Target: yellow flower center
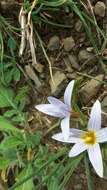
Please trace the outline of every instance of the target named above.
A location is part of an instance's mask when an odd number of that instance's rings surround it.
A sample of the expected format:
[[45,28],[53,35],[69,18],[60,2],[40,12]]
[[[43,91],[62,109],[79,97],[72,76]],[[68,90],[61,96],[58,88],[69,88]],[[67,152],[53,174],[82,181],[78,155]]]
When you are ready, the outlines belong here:
[[84,139],[85,144],[90,145],[94,145],[96,142],[96,132],[94,131],[89,131],[85,133],[82,137],[83,141]]

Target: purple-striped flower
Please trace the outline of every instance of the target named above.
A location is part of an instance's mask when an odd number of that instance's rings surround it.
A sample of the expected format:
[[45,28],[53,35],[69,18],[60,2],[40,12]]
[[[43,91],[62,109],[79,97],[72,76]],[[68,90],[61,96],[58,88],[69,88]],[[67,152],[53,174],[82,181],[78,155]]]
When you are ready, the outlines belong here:
[[[74,157],[78,155],[86,150],[88,151],[89,159],[91,163],[97,174],[101,177],[103,177],[103,165],[102,156],[99,143],[103,143],[107,141],[107,128],[105,128],[101,129],[101,106],[99,101],[97,100],[94,104],[91,111],[90,118],[88,124],[88,131],[84,131],[76,129],[72,129],[72,127],[69,131],[68,139],[66,141],[64,138],[65,135],[62,130],[62,133],[55,134],[52,138],[58,141],[69,143],[75,143],[75,145],[74,145],[69,153],[69,157]],[[65,132],[66,134],[66,131]]]
[[41,104],[36,106],[35,108],[42,112],[51,116],[57,117],[62,119],[61,124],[61,128],[63,132],[65,140],[66,138],[67,140],[69,133],[69,124],[70,116],[72,112],[71,103],[71,98],[74,85],[74,80],[72,80],[68,85],[65,90],[64,95],[64,103],[58,99],[54,97],[48,97],[49,104]]

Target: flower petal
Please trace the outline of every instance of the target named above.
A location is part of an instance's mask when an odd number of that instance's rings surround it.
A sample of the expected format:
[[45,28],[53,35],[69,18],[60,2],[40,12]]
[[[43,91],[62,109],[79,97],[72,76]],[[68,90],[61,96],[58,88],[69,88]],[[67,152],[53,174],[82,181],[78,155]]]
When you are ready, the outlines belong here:
[[71,136],[67,138],[69,139],[65,140],[63,134],[63,133],[58,133],[54,135],[53,134],[52,139],[65,143],[77,143],[82,141],[80,140],[82,139],[73,137]]
[[101,127],[101,105],[99,101],[97,100],[94,104],[91,111],[90,118],[88,124],[88,129],[91,130],[96,130],[96,131],[100,129]]
[[79,138],[85,134],[83,133],[87,133],[86,132],[75,128],[70,128],[70,133],[73,134],[71,135],[76,137]]
[[78,142],[80,143],[76,143],[73,147],[69,153],[69,157],[74,157],[78,155],[87,149],[87,145],[82,142]]
[[74,85],[74,80],[72,80],[68,85],[66,89],[65,88],[64,99],[64,103],[68,105],[70,108],[71,104],[71,98]]
[[66,106],[63,102],[56,98],[51,96],[50,96],[47,98],[49,102],[50,103],[54,105],[60,106],[64,106],[65,107]]
[[63,111],[58,108],[58,107],[51,104],[41,104],[34,107],[36,108],[36,109],[42,112],[51,116],[58,117],[59,118],[63,118],[64,116]]
[[69,124],[70,126],[69,122],[70,120],[70,116],[67,117],[65,117],[61,122],[61,128],[63,135],[64,139],[67,140],[69,136],[70,130],[69,126],[70,128]]
[[98,144],[99,143],[103,143],[107,141],[107,127],[98,131],[97,132],[96,136]]
[[91,163],[97,174],[101,177],[103,177],[103,164],[101,152],[99,144],[95,144],[95,145],[88,149],[88,151],[89,159]]
[[48,101],[53,105],[57,107],[59,108],[57,109],[60,109],[63,113],[63,114],[65,117],[69,115],[70,115],[70,110],[68,106],[61,101],[54,97],[50,97],[52,96],[48,97]]

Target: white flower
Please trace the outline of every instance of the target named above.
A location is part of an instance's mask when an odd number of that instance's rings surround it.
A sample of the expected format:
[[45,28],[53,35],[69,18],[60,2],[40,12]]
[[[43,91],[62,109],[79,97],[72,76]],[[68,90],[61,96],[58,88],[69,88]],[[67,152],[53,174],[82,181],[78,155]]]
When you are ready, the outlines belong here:
[[74,80],[72,80],[68,85],[65,90],[64,95],[64,103],[58,99],[54,97],[48,97],[48,100],[50,104],[41,104],[36,106],[35,108],[42,112],[47,114],[51,116],[57,117],[63,119],[61,122],[61,128],[63,132],[65,140],[66,138],[67,140],[69,133],[69,125],[70,115],[72,115],[71,100],[72,93],[74,85]]
[[74,157],[86,150],[88,151],[89,159],[91,163],[97,174],[101,177],[103,177],[103,165],[102,156],[99,143],[103,143],[107,141],[107,128],[105,128],[101,129],[101,106],[99,101],[97,100],[94,104],[91,111],[90,118],[88,124],[88,132],[76,129],[70,129],[69,136],[67,140],[64,139],[64,135],[62,130],[62,132],[52,136],[53,139],[63,142],[72,143],[76,143],[72,148],[70,152],[69,153],[69,157]]

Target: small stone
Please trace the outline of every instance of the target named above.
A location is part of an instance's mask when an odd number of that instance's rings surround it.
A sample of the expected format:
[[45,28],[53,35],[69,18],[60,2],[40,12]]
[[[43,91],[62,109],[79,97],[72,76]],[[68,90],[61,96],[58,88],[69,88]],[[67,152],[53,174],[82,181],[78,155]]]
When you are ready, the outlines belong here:
[[68,16],[70,19],[71,21],[74,15],[74,12],[72,11],[71,11]]
[[[107,97],[106,95],[101,103],[103,112],[107,113]],[[107,127],[107,115],[102,114],[102,125],[103,127]]]
[[78,55],[79,61],[82,62],[92,58],[94,54],[90,52],[89,52],[86,50],[80,50],[79,54]]
[[107,96],[105,96],[102,102],[102,107],[105,108],[106,107],[107,109]]
[[100,84],[102,83],[98,81],[103,81],[103,77],[104,77],[102,74],[97,76],[96,75],[95,79],[92,79],[85,84],[81,89],[79,94],[80,94],[81,99],[84,104],[90,103],[89,102],[90,100],[96,96],[99,91],[102,84]]
[[88,47],[85,49],[89,52],[91,52],[95,49],[92,47]]
[[74,190],[82,190],[82,185],[81,184],[78,184],[74,185]]
[[75,13],[71,12],[69,14],[64,17],[64,23],[65,21],[66,25],[69,25],[73,28],[74,19],[73,18],[74,14]]
[[60,84],[63,83],[66,78],[66,75],[63,73],[59,71],[56,71],[54,75],[53,74],[54,85],[51,79],[49,82],[51,87],[51,92],[54,93],[58,90]]
[[79,62],[83,64],[83,66],[85,62],[85,65],[92,65],[96,63],[98,59],[93,52],[89,52],[86,50],[80,50],[79,54],[78,55]]
[[79,66],[80,67],[78,63],[78,60],[76,56],[72,54],[69,54],[68,57],[72,67],[78,70],[79,70]]
[[78,40],[80,44],[80,47],[83,45],[80,43],[83,43],[84,42],[86,38],[86,34],[84,33],[80,33],[79,35],[79,39]]
[[60,48],[60,40],[58,36],[54,36],[50,38],[49,42],[47,48],[48,46],[48,49],[52,51],[57,50]]
[[42,73],[44,69],[44,65],[43,65],[39,63],[31,65],[34,67],[37,72]]
[[81,179],[86,179],[86,178],[85,174],[81,173],[80,176]]
[[65,56],[67,57],[63,57],[65,58],[63,59],[66,67],[66,71],[69,73],[72,73],[74,71],[69,60],[68,56]]
[[107,60],[107,48],[103,50],[105,51],[102,52],[103,59],[106,60]]
[[99,16],[100,17],[104,17],[105,15],[106,6],[105,5],[102,1],[98,1],[95,5],[94,10],[95,14]]
[[[66,74],[67,78],[69,78],[71,80],[76,78],[77,80],[77,73],[75,72],[71,72],[73,73],[68,73]],[[79,78],[78,77],[78,79],[79,79]]]
[[26,65],[25,68],[25,70],[28,76],[32,81],[33,79],[33,81],[37,87],[38,89],[41,85],[41,83],[38,77],[31,66],[30,65]]
[[1,2],[0,0],[0,5],[3,10],[6,10],[10,8],[14,8],[12,7],[16,5],[13,4],[15,4],[14,0],[2,0]]
[[68,52],[71,50],[73,50],[71,49],[75,46],[75,42],[72,36],[68,37],[64,39],[63,40],[64,50]]
[[81,32],[82,28],[82,24],[81,20],[78,20],[75,25],[75,29],[77,32]]
[[45,80],[46,80],[46,76],[44,72],[40,73],[39,77],[40,75],[40,79]]

